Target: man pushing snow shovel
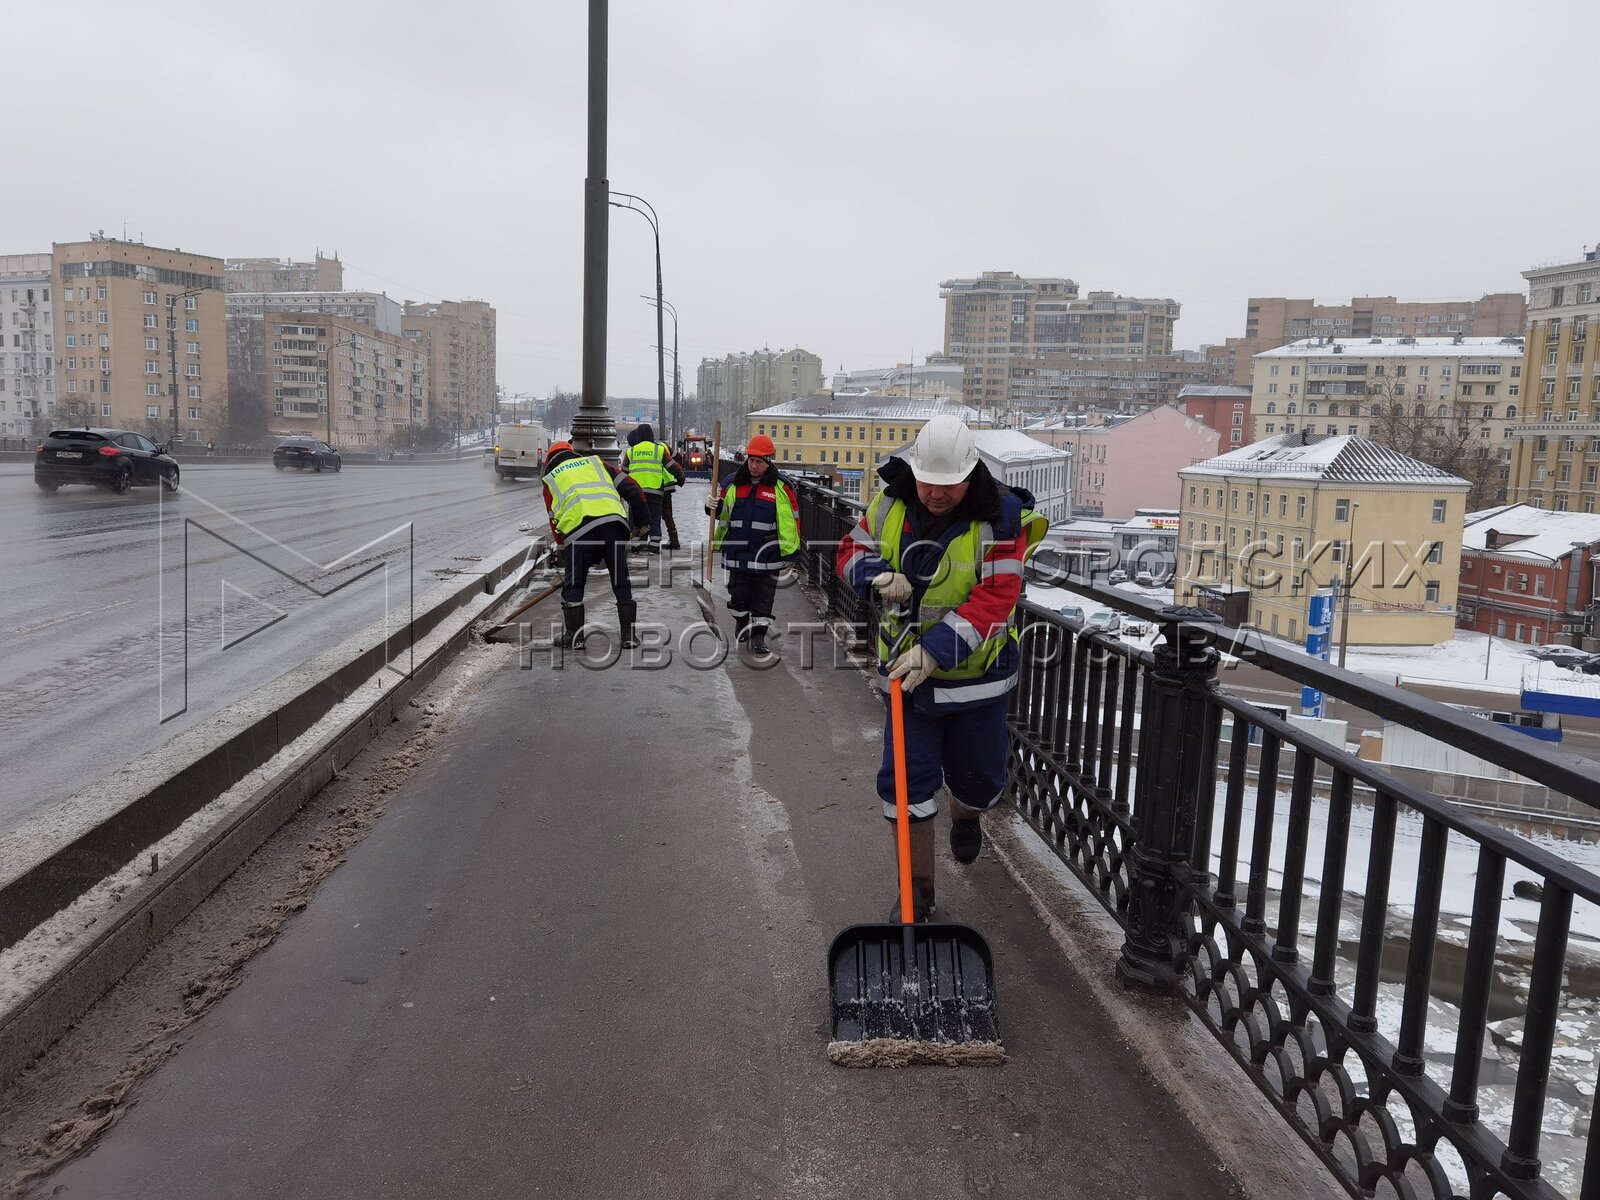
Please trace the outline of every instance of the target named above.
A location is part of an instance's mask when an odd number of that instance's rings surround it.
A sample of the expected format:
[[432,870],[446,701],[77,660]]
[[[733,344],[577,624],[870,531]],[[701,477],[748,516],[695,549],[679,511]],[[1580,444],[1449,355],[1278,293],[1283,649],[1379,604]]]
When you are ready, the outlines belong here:
[[[949,848],[960,864],[975,862],[983,845],[979,816],[999,803],[1005,789],[1008,757],[1007,700],[1016,683],[1019,658],[1013,615],[1022,590],[1024,560],[1043,538],[1049,523],[1032,509],[1032,494],[1000,484],[981,461],[972,433],[957,417],[940,415],[926,423],[904,461],[892,457],[878,470],[885,486],[838,550],[837,571],[862,597],[873,588],[886,606],[876,646],[881,680],[899,679],[908,699],[904,718],[913,888],[917,920],[926,919],[935,909],[933,835],[941,783],[954,795]],[[886,818],[893,824],[896,810],[892,724],[886,719],[883,758],[876,784]],[[909,647],[890,655],[897,642]]]

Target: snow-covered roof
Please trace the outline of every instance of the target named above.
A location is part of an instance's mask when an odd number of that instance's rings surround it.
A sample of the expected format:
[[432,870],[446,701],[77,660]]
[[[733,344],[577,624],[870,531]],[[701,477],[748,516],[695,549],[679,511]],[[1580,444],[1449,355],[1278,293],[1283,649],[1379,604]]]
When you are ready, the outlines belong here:
[[1469,488],[1468,482],[1382,444],[1354,435],[1319,436],[1293,432],[1260,441],[1180,470],[1179,475],[1296,477],[1334,482],[1385,484],[1423,484],[1453,488]]
[[752,412],[748,416],[764,418],[825,417],[831,419],[910,420],[926,421],[937,415],[954,415],[967,422],[978,419],[978,412],[964,404],[940,399],[889,397],[866,395],[837,396],[811,395]]
[[[1493,553],[1497,557],[1550,563],[1572,554],[1574,541],[1590,545],[1600,541],[1600,514],[1556,511],[1517,504],[1489,510],[1469,519],[1463,531],[1463,550]],[[1496,534],[1497,546],[1492,550],[1487,549],[1490,532]]]
[[1394,337],[1301,339],[1255,355],[1255,359],[1345,357],[1369,358],[1374,357],[1485,357],[1521,360],[1523,356],[1523,339],[1519,337],[1469,337],[1444,336],[1440,337]]
[[1201,397],[1223,397],[1244,399],[1252,396],[1252,389],[1246,386],[1226,385],[1205,385],[1189,384],[1181,388],[1178,394],[1179,401],[1188,396]]
[[973,436],[980,454],[985,458],[1000,462],[1017,462],[1039,460],[1056,461],[1072,457],[1070,449],[1053,447],[1046,443],[1017,430],[973,430]]
[[1119,529],[1126,530],[1152,530],[1169,533],[1176,533],[1180,515],[1178,509],[1162,512],[1144,511],[1122,523]]

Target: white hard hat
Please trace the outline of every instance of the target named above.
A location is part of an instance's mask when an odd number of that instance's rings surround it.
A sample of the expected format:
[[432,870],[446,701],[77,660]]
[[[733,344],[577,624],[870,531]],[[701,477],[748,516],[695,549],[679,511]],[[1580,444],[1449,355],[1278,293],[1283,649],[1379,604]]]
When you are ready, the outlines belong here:
[[908,455],[909,464],[917,481],[933,485],[953,485],[964,482],[980,459],[973,434],[960,419],[952,415],[939,415],[932,418],[924,425]]

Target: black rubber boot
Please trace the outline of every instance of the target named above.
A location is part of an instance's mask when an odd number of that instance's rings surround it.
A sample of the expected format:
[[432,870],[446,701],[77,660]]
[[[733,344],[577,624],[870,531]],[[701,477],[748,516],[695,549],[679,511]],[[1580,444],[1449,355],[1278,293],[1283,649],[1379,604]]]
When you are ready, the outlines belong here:
[[576,605],[563,605],[562,610],[564,625],[564,632],[556,638],[555,645],[565,648],[581,648],[582,643],[581,630],[585,622],[585,606],[581,603]]
[[633,601],[624,601],[618,600],[617,605],[621,638],[621,648],[628,649],[637,647],[640,643],[635,630],[635,626],[637,611],[637,603]]
[[746,635],[746,631],[750,620],[749,615],[735,615],[735,642],[743,641]]
[[749,640],[750,650],[754,656],[765,658],[770,652],[766,644],[766,626],[751,626]]
[[960,811],[958,807],[958,813],[952,815],[949,837],[949,844],[952,855],[959,864],[972,864],[979,856],[984,842],[978,815],[974,811],[968,815],[958,815]]

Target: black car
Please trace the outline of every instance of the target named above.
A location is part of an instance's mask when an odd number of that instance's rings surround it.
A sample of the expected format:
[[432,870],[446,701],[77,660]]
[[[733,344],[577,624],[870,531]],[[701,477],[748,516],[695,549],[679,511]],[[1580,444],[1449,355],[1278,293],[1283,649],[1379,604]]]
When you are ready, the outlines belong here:
[[309,437],[290,437],[285,439],[273,450],[273,464],[277,470],[282,471],[292,467],[298,470],[310,470],[321,473],[324,469],[338,472],[342,466],[342,459],[338,451],[322,441]]
[[180,476],[179,463],[167,453],[170,443],[159,445],[140,433],[121,429],[88,428],[52,430],[36,447],[34,476],[37,487],[50,494],[62,485],[79,484],[105,486],[122,496],[134,487],[164,485],[169,492],[177,493]]

